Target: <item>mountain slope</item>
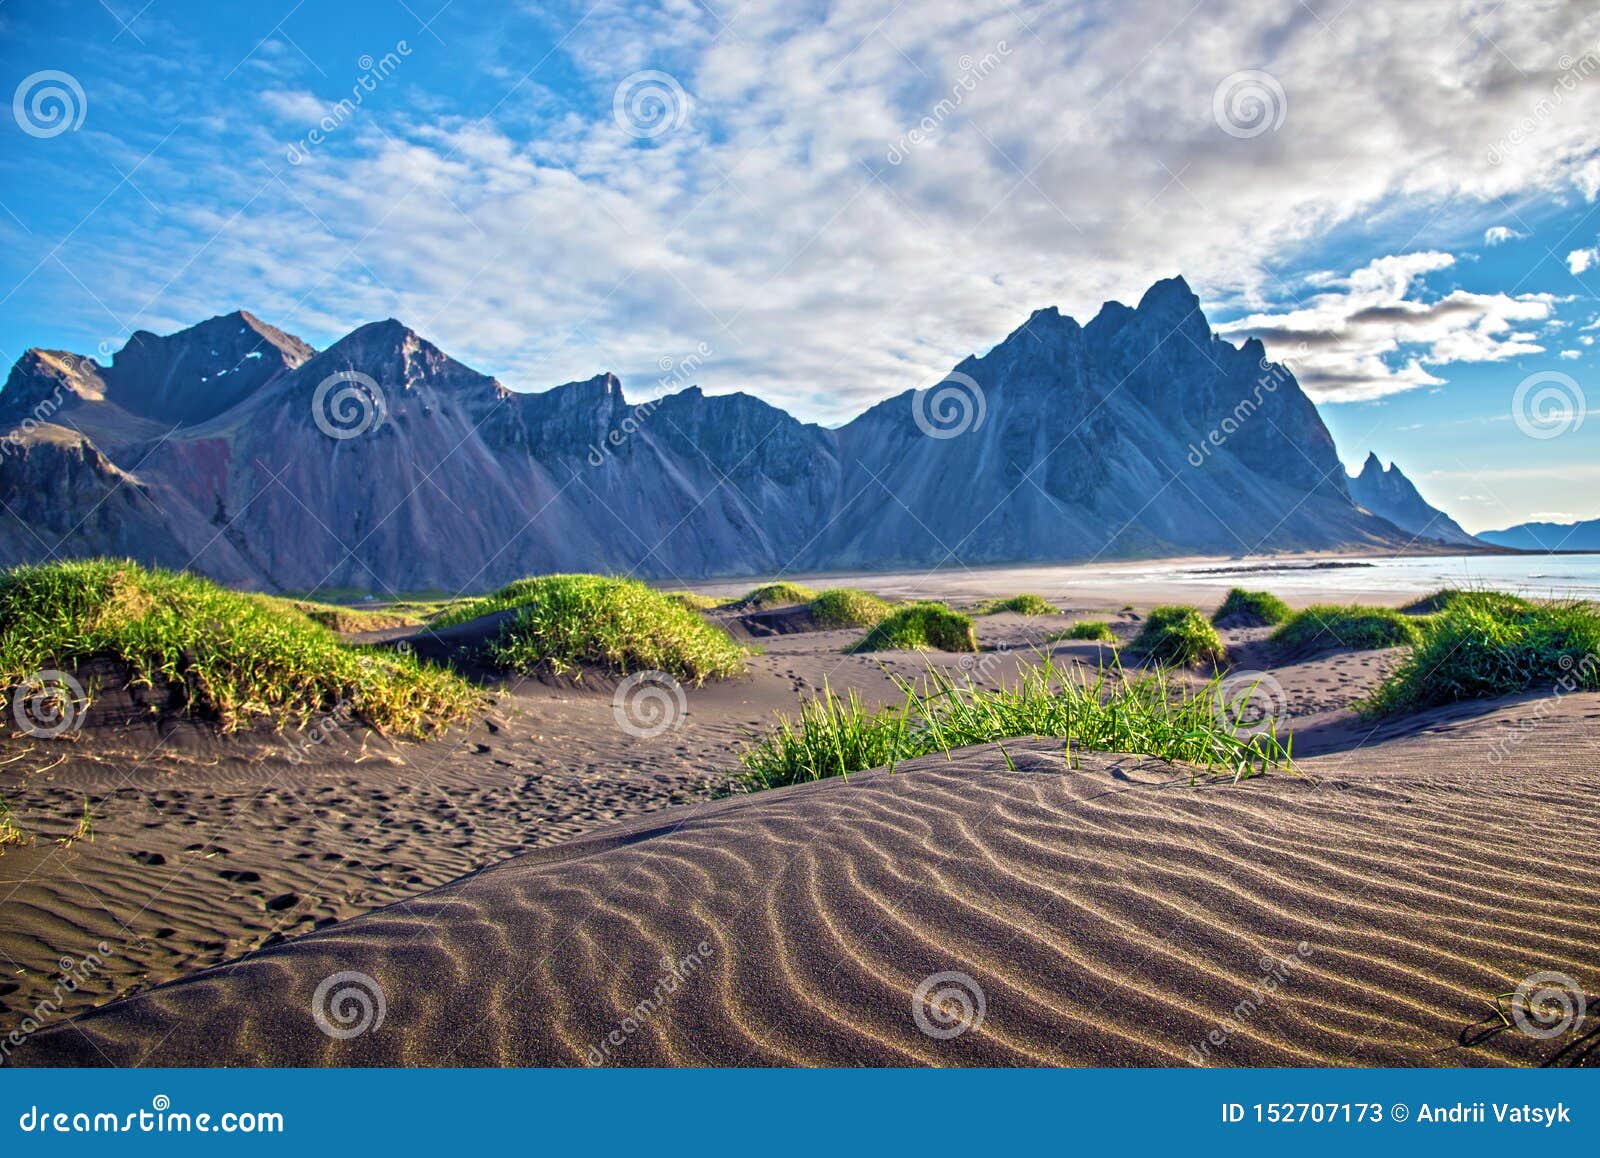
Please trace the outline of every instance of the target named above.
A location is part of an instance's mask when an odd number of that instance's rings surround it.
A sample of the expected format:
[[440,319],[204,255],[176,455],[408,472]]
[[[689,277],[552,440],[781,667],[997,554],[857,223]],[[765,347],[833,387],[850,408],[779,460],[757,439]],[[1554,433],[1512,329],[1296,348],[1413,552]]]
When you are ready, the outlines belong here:
[[1427,503],[1396,463],[1385,469],[1375,453],[1369,453],[1361,472],[1349,480],[1349,490],[1356,503],[1414,535],[1460,545],[1476,545],[1477,540],[1443,512]]
[[[139,333],[107,368],[71,354],[32,350],[16,363],[0,396],[7,462],[0,465],[0,496],[13,510],[0,526],[0,551],[6,559],[112,553],[196,569],[236,583],[277,590],[351,589],[376,592],[481,589],[530,572],[582,569],[676,579],[811,570],[1307,549],[1398,547],[1413,537],[1353,503],[1326,427],[1291,375],[1253,341],[1237,348],[1213,335],[1190,288],[1178,278],[1155,284],[1135,309],[1111,302],[1086,326],[1045,309],[984,356],[966,359],[933,393],[904,392],[835,431],[804,423],[746,394],[707,396],[697,388],[632,404],[611,374],[533,394],[516,392],[453,359],[394,319],[364,325],[322,352],[240,311],[164,338]],[[65,456],[83,481],[49,496],[48,535],[32,525],[51,456]],[[59,432],[40,442],[41,421]]]

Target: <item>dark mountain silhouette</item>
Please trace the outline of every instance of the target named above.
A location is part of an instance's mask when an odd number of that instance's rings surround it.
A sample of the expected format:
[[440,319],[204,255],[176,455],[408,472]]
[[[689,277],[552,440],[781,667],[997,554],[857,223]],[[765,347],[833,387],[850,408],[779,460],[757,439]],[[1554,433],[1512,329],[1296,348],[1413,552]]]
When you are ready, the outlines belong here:
[[632,404],[613,375],[522,394],[459,363],[394,319],[363,326],[321,352],[241,311],[166,337],[138,333],[107,367],[72,354],[31,349],[15,364],[0,396],[1,562],[112,554],[202,571],[227,582],[274,590],[351,589],[376,592],[481,589],[527,573],[579,569],[667,579],[805,571],[1404,546],[1415,534],[1354,501],[1327,429],[1287,369],[1268,361],[1259,341],[1236,347],[1213,334],[1189,286],[1177,278],[1155,284],[1135,309],[1109,302],[1087,326],[1045,309],[985,355],[964,360],[938,388],[891,397],[837,430],[806,424],[746,394],[707,396],[697,388]]
[[1461,545],[1476,546],[1481,544],[1445,513],[1427,503],[1396,463],[1385,469],[1374,452],[1369,454],[1360,473],[1350,479],[1349,488],[1353,499],[1361,506],[1416,536]]

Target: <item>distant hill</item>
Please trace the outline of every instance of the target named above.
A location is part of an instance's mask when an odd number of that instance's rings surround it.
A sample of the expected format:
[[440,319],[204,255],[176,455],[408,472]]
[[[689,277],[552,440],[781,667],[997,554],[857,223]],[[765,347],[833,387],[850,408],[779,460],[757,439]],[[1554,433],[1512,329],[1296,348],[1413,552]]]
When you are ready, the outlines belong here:
[[[71,353],[30,349],[14,364],[0,397],[0,564],[107,553],[197,570],[231,583],[276,591],[481,589],[527,573],[582,569],[673,579],[837,569],[878,569],[1317,549],[1397,549],[1416,543],[1415,527],[1353,498],[1326,426],[1291,374],[1252,339],[1237,347],[1213,334],[1190,287],[1174,278],[1154,285],[1135,308],[1110,302],[1086,325],[1044,309],[984,356],[965,359],[939,389],[893,396],[837,430],[801,422],[747,394],[707,396],[695,386],[650,402],[630,402],[609,373],[538,393],[519,393],[463,365],[394,319],[364,325],[322,352],[241,310],[166,337],[137,332],[108,368]],[[1460,532],[1443,516],[1426,524],[1437,539]]]
[[1478,539],[1495,545],[1535,551],[1600,551],[1600,519],[1567,524],[1532,522],[1517,525],[1501,530],[1481,532]]
[[1463,545],[1482,545],[1447,515],[1424,500],[1414,485],[1395,463],[1385,469],[1375,453],[1369,453],[1361,472],[1349,481],[1350,492],[1355,502],[1416,536]]

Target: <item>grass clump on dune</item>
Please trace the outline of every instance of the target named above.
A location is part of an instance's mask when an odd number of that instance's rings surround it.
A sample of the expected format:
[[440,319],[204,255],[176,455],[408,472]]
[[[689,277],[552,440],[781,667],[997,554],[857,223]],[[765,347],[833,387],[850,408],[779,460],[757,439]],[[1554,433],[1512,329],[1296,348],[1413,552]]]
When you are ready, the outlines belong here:
[[888,602],[867,592],[848,588],[825,590],[809,602],[809,609],[816,623],[823,628],[873,628],[890,615],[893,609]]
[[1600,612],[1591,604],[1576,602],[1535,603],[1515,597],[1493,597],[1488,593],[1472,593],[1449,600],[1428,624],[1422,641],[1363,705],[1371,713],[1413,710],[1470,699],[1501,696],[1552,685],[1567,691],[1600,689]]
[[1095,620],[1096,621],[1081,621],[1072,625],[1069,629],[1048,636],[1046,642],[1071,641],[1090,641],[1110,643],[1117,643],[1117,637],[1108,622]]
[[1516,595],[1490,590],[1470,590],[1446,588],[1429,594],[1401,607],[1401,612],[1415,616],[1430,616],[1451,608],[1470,606],[1488,610],[1497,613],[1511,613],[1527,611],[1535,606],[1533,601]]
[[978,650],[975,630],[970,618],[939,602],[918,602],[898,608],[870,630],[865,637],[846,650],[853,652],[912,649],[929,649],[953,652],[974,652]]
[[1151,611],[1129,649],[1163,665],[1188,667],[1203,664],[1220,665],[1227,662],[1227,653],[1214,627],[1193,608],[1184,606],[1161,606]]
[[1060,613],[1058,608],[1040,596],[1029,593],[1023,593],[1003,600],[997,599],[985,601],[975,609],[977,614],[990,615],[1005,612],[1010,612],[1026,616],[1040,616]]
[[405,611],[388,608],[360,608],[273,596],[258,596],[270,604],[300,613],[312,621],[337,633],[351,634],[405,627],[420,627],[424,621],[422,616]]
[[178,690],[188,710],[214,718],[227,731],[257,717],[280,715],[302,720],[340,705],[375,728],[415,738],[469,714],[479,694],[456,675],[397,653],[353,647],[300,612],[277,601],[228,590],[188,574],[146,569],[133,563],[101,560],[18,567],[0,575],[0,681],[11,689],[44,669],[70,670],[87,660],[107,659],[127,666],[135,683]]
[[726,601],[719,598],[688,591],[674,591],[664,593],[667,597],[689,610],[698,612],[711,610],[724,606]]
[[762,610],[775,607],[809,603],[818,596],[818,592],[805,586],[786,581],[767,584],[753,589],[737,602],[740,607],[749,610]]
[[1292,766],[1290,744],[1279,741],[1274,727],[1255,732],[1228,723],[1240,714],[1230,709],[1220,676],[1197,689],[1158,670],[1133,678],[1122,672],[1102,672],[1095,678],[1059,669],[1048,657],[1021,669],[1016,683],[991,691],[931,667],[918,685],[897,681],[905,699],[899,706],[869,712],[854,694],[842,700],[825,687],[822,696],[803,705],[799,718],[781,717],[775,731],[747,746],[741,756],[745,787],[755,790],[806,782],[897,763],[920,756],[1013,738],[1038,737],[1066,739],[1068,751],[1125,752],[1194,765],[1240,778]]
[[503,610],[516,613],[483,647],[483,659],[499,671],[530,672],[545,666],[559,673],[579,672],[584,665],[600,666],[620,674],[653,669],[693,683],[744,674],[747,654],[724,631],[710,625],[675,599],[638,581],[580,574],[561,574],[518,580],[476,602],[449,612],[435,626],[464,622]]
[[1236,587],[1231,590],[1212,618],[1214,624],[1229,626],[1263,626],[1280,624],[1292,617],[1292,611],[1284,601],[1269,593],[1250,591]]
[[1305,650],[1315,648],[1345,648],[1368,650],[1413,645],[1420,641],[1422,633],[1415,620],[1392,608],[1353,605],[1317,605],[1295,613],[1272,634],[1272,641],[1292,650]]

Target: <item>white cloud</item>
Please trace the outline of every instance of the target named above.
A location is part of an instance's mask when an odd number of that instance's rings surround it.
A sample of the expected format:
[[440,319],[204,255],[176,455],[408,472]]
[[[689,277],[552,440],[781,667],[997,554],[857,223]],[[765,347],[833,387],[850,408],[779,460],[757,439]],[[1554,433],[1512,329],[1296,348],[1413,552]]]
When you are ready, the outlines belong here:
[[1493,246],[1524,238],[1528,235],[1501,224],[1487,229],[1484,235],[1484,243],[1488,246]]
[[1289,312],[1258,312],[1218,328],[1225,335],[1261,337],[1273,355],[1287,358],[1306,391],[1316,400],[1348,401],[1369,400],[1424,386],[1440,386],[1446,381],[1428,369],[1458,363],[1496,362],[1543,351],[1534,333],[1520,327],[1548,322],[1557,300],[1548,294],[1482,294],[1459,290],[1428,300],[1418,297],[1425,275],[1452,267],[1456,259],[1448,253],[1428,251],[1380,258],[1342,279],[1321,280],[1328,288]]
[[1600,261],[1600,249],[1592,248],[1570,251],[1566,258],[1571,274],[1580,275]]
[[[1530,295],[1413,296],[1416,277],[1451,263],[1450,254],[1395,255],[1320,288],[1293,311],[1266,313],[1287,291],[1274,268],[1303,262],[1339,231],[1397,212],[1480,211],[1497,199],[1593,193],[1600,80],[1584,82],[1552,104],[1562,53],[1600,41],[1600,13],[1575,5],[1485,7],[1465,24],[1457,0],[1385,5],[1378,20],[1359,5],[1266,6],[1253,0],[1214,0],[1197,12],[1159,0],[1100,0],[1082,7],[1031,0],[932,0],[895,9],[847,5],[802,15],[789,0],[752,0],[741,6],[538,6],[560,50],[530,75],[525,39],[505,33],[466,105],[423,85],[452,50],[420,37],[408,67],[302,166],[286,167],[283,150],[325,109],[309,92],[341,92],[349,78],[321,78],[280,52],[265,92],[235,82],[174,103],[189,111],[236,99],[226,136],[176,137],[139,175],[140,188],[169,211],[76,236],[60,261],[101,275],[95,293],[127,326],[174,327],[240,304],[319,343],[374,317],[397,315],[467,362],[527,390],[613,368],[633,395],[649,393],[658,359],[710,344],[702,382],[713,390],[749,389],[806,417],[838,421],[890,392],[930,381],[1051,303],[1086,320],[1105,298],[1133,299],[1155,278],[1184,272],[1210,305],[1226,300],[1258,310],[1255,319],[1339,339],[1296,362],[1319,397],[1364,397],[1441,384],[1440,365],[1533,353],[1550,304]],[[681,128],[643,141],[618,129],[611,102],[619,80],[643,67],[672,73],[693,103]],[[1287,96],[1282,127],[1243,139],[1218,127],[1212,99],[1222,79],[1247,68],[1271,72]],[[104,312],[51,262],[35,278],[55,278],[88,327],[104,328]],[[891,165],[890,149],[927,117],[937,128]],[[214,71],[190,61],[177,74],[201,85]]]
[[1560,351],[1559,358],[1566,360],[1579,360],[1582,356],[1582,351],[1571,349]]

